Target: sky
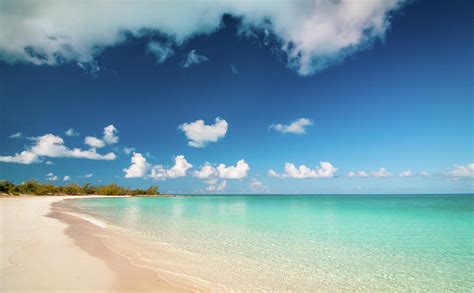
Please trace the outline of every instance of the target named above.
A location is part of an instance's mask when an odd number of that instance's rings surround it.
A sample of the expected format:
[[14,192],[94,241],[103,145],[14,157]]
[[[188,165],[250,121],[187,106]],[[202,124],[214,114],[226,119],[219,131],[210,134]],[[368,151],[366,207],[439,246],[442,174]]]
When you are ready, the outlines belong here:
[[0,177],[18,183],[31,179],[62,185],[70,183],[118,184],[135,188],[159,184],[161,192],[180,193],[445,193],[474,192],[473,99],[473,1],[282,1],[270,5],[267,1],[221,1],[192,3],[188,1],[156,1],[114,4],[108,1],[66,3],[62,1],[0,0],[0,96],[1,100],[0,131]]

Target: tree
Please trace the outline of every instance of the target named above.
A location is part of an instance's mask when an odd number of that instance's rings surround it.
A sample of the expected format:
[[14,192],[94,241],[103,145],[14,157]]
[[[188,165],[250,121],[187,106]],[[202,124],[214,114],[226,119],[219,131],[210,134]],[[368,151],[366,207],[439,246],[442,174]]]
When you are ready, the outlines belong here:
[[65,194],[72,195],[78,195],[83,194],[83,191],[80,185],[76,183],[70,183],[62,188],[62,189]]
[[88,183],[84,184],[82,188],[83,192],[83,194],[98,194],[97,189],[97,187],[91,185],[91,183]]
[[145,192],[144,194],[147,195],[158,195],[159,193],[159,187],[157,186],[150,186]]
[[47,184],[41,183],[35,180],[29,180],[21,184],[17,185],[10,181],[6,180],[0,180],[0,194],[4,194],[17,195],[21,194],[38,195],[55,195],[59,194],[78,195],[90,194],[107,195],[130,195],[134,196],[139,195],[159,195],[159,186],[151,186],[144,190],[142,189],[132,189],[121,186],[117,184],[94,186],[89,183],[87,183],[82,186],[76,183],[71,183],[64,186],[56,186],[52,184]]
[[15,185],[10,181],[6,180],[0,180],[0,193],[3,194],[10,194],[12,190]]

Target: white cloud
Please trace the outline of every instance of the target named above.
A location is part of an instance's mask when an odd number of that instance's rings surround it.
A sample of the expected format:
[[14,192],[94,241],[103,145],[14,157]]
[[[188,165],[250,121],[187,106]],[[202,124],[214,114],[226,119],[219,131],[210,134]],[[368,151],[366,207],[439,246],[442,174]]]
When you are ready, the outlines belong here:
[[117,143],[119,141],[119,137],[115,135],[119,132],[118,131],[114,126],[115,125],[110,125],[104,128],[104,132],[103,141],[108,145]]
[[89,173],[83,176],[86,178],[90,178],[94,175],[91,173]]
[[[364,171],[354,172],[350,172],[348,173],[348,177],[361,177],[365,178],[370,177],[381,178],[388,177],[392,177],[393,175],[392,173],[387,171],[385,168],[381,168],[380,170],[374,171],[369,174],[368,173]],[[410,170],[406,170],[401,172],[397,175],[400,177],[411,177],[417,175],[412,171]],[[426,172],[422,172],[418,174],[421,176],[429,176],[430,174]]]
[[58,178],[58,176],[57,176],[52,173],[48,173],[47,175],[46,173],[46,180],[51,181],[56,181]]
[[178,128],[184,132],[188,140],[188,145],[194,147],[204,147],[210,142],[215,142],[222,138],[226,135],[228,127],[228,123],[223,119],[217,117],[214,124],[208,125],[207,126],[203,120],[196,120],[195,122],[185,123],[181,124]]
[[75,148],[71,149],[64,145],[64,141],[61,137],[51,134],[46,134],[42,136],[31,138],[34,142],[32,146],[26,150],[11,156],[0,156],[0,162],[8,162],[13,163],[28,164],[41,162],[41,157],[47,157],[56,158],[60,157],[73,158],[82,158],[96,160],[114,160],[117,156],[112,152],[102,155],[97,153],[95,149],[83,150],[79,148]]
[[66,175],[66,176],[63,177],[63,181],[70,181],[71,179],[71,177]]
[[86,144],[93,148],[101,148],[106,146],[105,142],[100,139],[91,136],[87,136],[86,138],[85,136],[84,143]]
[[151,168],[151,173],[147,176],[157,180],[168,179],[172,179],[186,176],[187,171],[192,168],[192,164],[188,163],[183,155],[179,155],[175,157],[175,165],[168,169],[161,165],[156,165]]
[[279,174],[275,171],[272,169],[271,168],[268,172],[268,176],[276,178],[279,178],[280,176],[280,174]]
[[124,147],[123,150],[125,154],[129,155],[137,149],[133,147]]
[[[223,14],[229,14],[241,18],[239,29],[242,35],[251,36],[263,35],[266,40],[276,40],[269,45],[286,54],[289,67],[298,71],[302,75],[314,73],[339,62],[353,53],[367,48],[374,40],[383,39],[387,30],[390,26],[390,15],[405,1],[399,0],[353,1],[349,0],[336,1],[286,0],[270,3],[264,0],[246,1],[206,1],[190,2],[186,0],[176,0],[171,4],[166,1],[133,1],[123,2],[119,5],[112,1],[104,0],[58,1],[3,0],[0,15],[0,58],[7,62],[26,62],[40,65],[45,64],[53,65],[71,62],[98,71],[98,66],[94,59],[103,49],[126,41],[127,37],[121,32],[126,31],[131,35],[138,37],[159,31],[171,42],[180,45],[196,35],[212,33],[220,28]],[[94,6],[94,14],[89,8]]]
[[198,55],[200,54],[196,53],[196,50],[191,50],[186,56],[181,65],[184,68],[188,68],[193,65],[198,64],[203,62],[208,61],[208,58],[207,57],[203,55]]
[[448,178],[452,178],[457,180],[462,179],[474,179],[474,163],[468,163],[470,164],[462,165],[454,165],[453,169],[449,171],[444,173]]
[[46,165],[54,165],[54,163],[53,162],[48,160],[48,161],[45,162]]
[[293,122],[288,125],[278,124],[273,124],[269,126],[269,129],[274,129],[274,130],[282,133],[303,134],[306,132],[306,127],[310,126],[314,123],[311,119],[303,118],[299,118],[299,119]]
[[245,162],[246,161],[242,159],[237,162],[235,166],[227,166],[224,164],[220,164],[216,167],[212,166],[211,164],[206,162],[201,168],[200,170],[196,170],[193,172],[193,176],[203,180],[209,185],[217,185],[218,179],[229,179],[233,180],[246,178],[250,169],[249,165]]
[[17,132],[9,136],[11,138],[19,138],[23,137],[23,134],[21,132]]
[[114,160],[116,157],[114,153],[110,152],[104,155],[97,154],[95,150],[96,149],[84,150],[77,148],[71,149],[65,146],[62,138],[58,136],[51,134],[46,134],[46,135],[36,138],[36,143],[32,146],[31,151],[39,156],[50,157],[60,157],[83,158],[97,160]]
[[364,171],[353,172],[351,172],[353,171],[349,172],[348,177],[361,177],[365,178],[370,176]]
[[227,168],[225,164],[219,164],[216,169],[217,169],[218,174],[219,178],[228,179],[241,179],[247,177],[247,174],[250,168],[248,164],[244,161],[246,160],[240,159],[235,166],[228,166]]
[[404,171],[400,173],[399,172],[399,177],[410,177],[414,175],[412,171],[410,170],[406,170]]
[[206,191],[214,192],[215,191],[220,192],[218,191],[223,191],[225,190],[227,186],[227,182],[226,180],[222,180],[219,184],[218,181],[217,181],[210,183],[207,180],[206,184],[207,182],[209,185],[206,189]]
[[209,185],[216,185],[218,183],[218,179],[208,179],[210,180],[205,180],[204,182]]
[[114,144],[118,142],[119,138],[116,134],[118,133],[118,130],[113,126],[115,125],[111,125],[104,127],[102,140],[96,137],[90,136],[85,137],[84,142],[86,144],[93,148],[101,148],[107,145],[109,145]]
[[337,170],[331,163],[327,162],[320,162],[320,166],[316,167],[315,169],[311,169],[305,165],[301,165],[297,168],[294,164],[290,163],[285,163],[285,169],[284,173],[280,174],[273,170],[269,170],[268,175],[272,177],[281,178],[294,178],[298,179],[313,178],[325,178],[334,177],[334,175]]
[[69,128],[65,133],[66,135],[71,137],[74,136],[79,136],[79,133],[74,130],[73,128]]
[[179,155],[175,157],[175,164],[171,168],[167,168],[162,165],[152,165],[146,161],[146,158],[140,153],[134,153],[131,159],[132,164],[128,168],[122,169],[125,173],[125,178],[152,178],[156,180],[160,180],[173,179],[186,176],[188,170],[192,168],[192,164],[188,163],[183,155]]
[[197,170],[193,172],[194,176],[200,179],[204,179],[217,177],[218,175],[218,173],[215,167],[214,167],[208,163],[205,164],[205,165],[201,167],[201,170]]
[[376,171],[374,171],[370,174],[374,177],[389,177],[393,176],[393,174],[385,170],[385,168],[380,168],[380,170]]
[[227,185],[227,181],[225,180],[224,180],[218,185],[217,186],[216,192],[217,191],[224,191],[226,189]]
[[125,174],[125,178],[138,178],[145,177],[149,170],[150,170],[151,166],[146,160],[141,153],[133,153],[133,155],[131,159],[132,164],[127,168],[122,170],[127,174]]
[[149,41],[147,48],[148,52],[154,55],[157,63],[160,64],[164,62],[165,61],[174,54],[174,52],[172,48],[169,44],[165,44],[155,41],[151,41],[150,43]]
[[264,185],[262,182],[257,179],[252,179],[251,181],[250,179],[249,185],[250,191],[255,192],[268,192],[268,186]]
[[0,162],[12,163],[27,164],[37,163],[41,162],[41,160],[37,154],[33,153],[30,151],[22,151],[21,153],[17,153],[12,156],[0,156]]

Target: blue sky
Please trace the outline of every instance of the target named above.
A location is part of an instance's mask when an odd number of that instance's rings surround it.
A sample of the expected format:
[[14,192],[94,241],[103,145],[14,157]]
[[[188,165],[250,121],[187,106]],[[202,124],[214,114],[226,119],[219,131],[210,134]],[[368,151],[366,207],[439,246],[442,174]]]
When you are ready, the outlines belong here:
[[[67,8],[56,7],[58,11],[40,18],[51,20],[43,27],[51,33],[43,40],[30,34],[38,28],[23,27],[18,23],[43,12],[27,2],[6,1],[9,7],[2,12],[10,24],[1,28],[9,38],[0,45],[0,95],[2,102],[0,164],[0,177],[18,182],[33,178],[63,184],[70,182],[116,183],[137,188],[157,183],[164,192],[191,193],[209,192],[226,193],[388,193],[473,192],[474,165],[473,142],[473,76],[472,3],[468,1],[388,1],[379,7],[351,7],[347,9],[373,12],[369,23],[359,11],[350,23],[347,35],[338,39],[320,28],[319,22],[302,36],[285,12],[293,10],[256,6],[252,13],[240,6],[229,8],[204,7],[207,23],[197,18],[198,28],[186,18],[185,5],[177,3],[167,23],[146,23],[146,17],[116,24],[114,19],[92,17],[90,11],[85,11],[82,20],[97,28],[97,32],[82,31],[60,18],[68,13]],[[331,17],[329,25],[347,28],[344,18]],[[33,12],[24,15],[12,13],[23,3]],[[121,28],[130,26],[130,31],[121,31],[119,36],[108,33],[114,25]],[[315,7],[315,15],[325,11],[326,7]],[[259,22],[260,12],[268,16],[263,23]],[[63,37],[65,43],[58,47],[55,41]],[[371,20],[385,19],[381,26]],[[69,137],[65,132],[71,128],[75,131]],[[331,16],[332,9],[322,16]]]

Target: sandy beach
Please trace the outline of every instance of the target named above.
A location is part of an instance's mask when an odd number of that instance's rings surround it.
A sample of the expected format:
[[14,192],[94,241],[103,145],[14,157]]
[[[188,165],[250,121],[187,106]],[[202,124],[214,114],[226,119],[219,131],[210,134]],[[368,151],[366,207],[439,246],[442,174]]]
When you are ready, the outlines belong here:
[[177,284],[172,284],[161,277],[157,271],[146,267],[133,264],[124,256],[110,249],[101,242],[100,237],[103,228],[76,216],[55,211],[51,212],[51,204],[74,196],[47,196],[43,197],[30,197],[0,198],[1,267],[0,282],[0,291],[4,292],[19,291],[111,291],[161,291],[171,292],[190,291]]

